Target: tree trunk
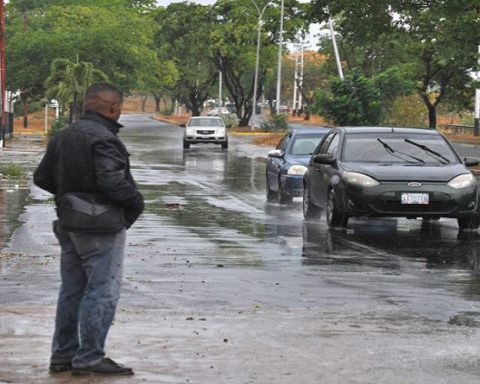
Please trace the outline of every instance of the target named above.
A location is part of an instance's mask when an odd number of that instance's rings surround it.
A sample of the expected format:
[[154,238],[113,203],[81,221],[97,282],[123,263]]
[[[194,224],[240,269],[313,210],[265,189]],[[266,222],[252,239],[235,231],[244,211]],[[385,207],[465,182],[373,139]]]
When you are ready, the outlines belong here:
[[24,101],[23,106],[23,127],[26,128],[28,127],[28,119],[29,109],[29,105],[28,101]]
[[155,103],[155,112],[160,113],[161,111],[160,105],[161,101],[161,96],[159,95],[154,95]]
[[141,108],[142,112],[146,112],[146,103],[148,99],[148,95],[144,96],[140,96],[141,100]]
[[78,103],[78,96],[77,92],[74,92],[73,102],[70,105],[70,112],[69,123],[71,124],[74,122],[79,120]]
[[431,102],[429,97],[427,93],[423,92],[420,92],[420,95],[428,111],[429,124],[429,128],[434,129],[436,129],[436,105]]
[[305,111],[304,120],[305,121],[310,121],[311,116],[311,112],[309,108]]
[[429,128],[434,129],[436,129],[437,118],[436,117],[436,107],[430,104],[428,106],[427,104],[429,119]]

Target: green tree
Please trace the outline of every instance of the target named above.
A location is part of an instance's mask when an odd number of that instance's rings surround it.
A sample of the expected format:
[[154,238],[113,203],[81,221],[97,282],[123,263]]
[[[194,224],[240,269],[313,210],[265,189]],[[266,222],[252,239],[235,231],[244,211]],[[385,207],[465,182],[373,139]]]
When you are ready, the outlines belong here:
[[[8,71],[7,84],[9,89],[21,91],[21,99],[28,112],[28,103],[34,100],[41,100],[45,98],[45,82],[50,74],[50,66],[55,59],[62,58],[72,61],[78,56],[85,62],[91,63],[93,67],[102,70],[110,80],[126,92],[136,88],[137,82],[136,74],[140,73],[146,64],[145,59],[157,55],[153,45],[154,26],[145,7],[149,2],[115,1],[91,1],[87,0],[71,1],[66,8],[67,2],[42,0],[38,2],[13,1],[7,5],[7,60],[9,68],[16,68]],[[25,13],[28,15],[28,26],[23,22]]]
[[159,26],[155,39],[160,59],[164,61],[172,60],[178,71],[175,86],[170,88],[171,93],[191,111],[194,116],[200,114],[203,104],[210,95],[216,76],[217,72],[211,58],[208,43],[208,36],[210,27],[209,7],[192,3],[173,3],[165,9],[159,9],[153,17]]
[[77,61],[72,61],[60,58],[54,60],[51,66],[51,72],[45,83],[47,90],[46,95],[48,99],[57,99],[62,108],[69,106],[70,114],[69,122],[78,121],[83,107],[85,90],[93,83],[99,81],[105,81],[109,78],[102,71],[95,69],[91,63],[87,62],[80,62],[77,56]]
[[346,75],[344,81],[336,77],[330,80],[331,91],[319,89],[316,95],[316,101],[313,107],[314,111],[322,115],[333,123],[337,125],[360,126],[365,125],[378,125],[382,119],[382,110],[381,93],[371,80],[358,73],[355,73]]
[[[210,36],[210,45],[214,61],[217,67],[222,73],[225,85],[232,100],[235,104],[238,116],[240,120],[240,125],[247,125],[252,113],[252,101],[253,95],[257,39],[258,12],[251,2],[240,2],[232,0],[218,0],[212,8],[214,23]],[[277,2],[272,2],[272,6],[266,6],[263,17],[257,98],[261,97],[268,72],[272,73],[276,67],[277,58],[280,9]],[[302,5],[294,0],[286,0],[285,7],[284,41],[287,42],[294,39],[297,32],[304,26],[303,9]],[[260,10],[268,3],[267,1],[257,1]]]
[[436,112],[440,103],[448,100],[450,103],[465,104],[466,98],[471,97],[472,81],[470,73],[477,65],[477,46],[480,42],[478,34],[470,33],[480,27],[480,5],[480,1],[432,1],[418,0],[408,1],[380,0],[312,0],[310,11],[312,20],[323,21],[328,17],[327,9],[335,16],[343,64],[349,69],[356,69],[370,77],[378,74],[393,66],[408,66],[409,70],[405,73],[415,85],[415,90],[421,98],[428,112],[430,128],[436,128]]

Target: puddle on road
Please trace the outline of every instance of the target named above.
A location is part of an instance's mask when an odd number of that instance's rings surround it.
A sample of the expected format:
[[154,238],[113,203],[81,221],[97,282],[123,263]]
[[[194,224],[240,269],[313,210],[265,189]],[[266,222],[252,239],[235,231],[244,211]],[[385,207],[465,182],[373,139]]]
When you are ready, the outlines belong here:
[[6,181],[8,182],[2,181],[0,188],[0,250],[6,246],[12,234],[21,224],[19,220],[19,216],[24,210],[30,191],[23,186],[26,182],[12,180]]

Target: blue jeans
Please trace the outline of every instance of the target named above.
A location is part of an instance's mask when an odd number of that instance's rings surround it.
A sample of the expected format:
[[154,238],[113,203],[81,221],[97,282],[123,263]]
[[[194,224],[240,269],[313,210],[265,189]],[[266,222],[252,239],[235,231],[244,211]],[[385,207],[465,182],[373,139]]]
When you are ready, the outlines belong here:
[[106,338],[114,317],[120,293],[122,278],[123,262],[125,250],[126,234],[125,230],[115,233],[102,234],[65,232],[59,228],[57,222],[54,222],[54,230],[61,247],[61,278],[62,282],[58,300],[54,335],[53,339],[51,363],[71,363],[75,367],[80,368],[97,364],[105,356],[104,347]]

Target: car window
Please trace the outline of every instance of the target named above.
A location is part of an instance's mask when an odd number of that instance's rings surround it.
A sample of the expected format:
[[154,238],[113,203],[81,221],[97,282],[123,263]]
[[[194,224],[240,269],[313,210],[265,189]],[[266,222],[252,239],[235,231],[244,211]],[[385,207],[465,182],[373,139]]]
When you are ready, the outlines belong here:
[[296,135],[291,147],[290,151],[292,155],[308,155],[312,154],[320,141],[323,138],[324,134],[318,134],[314,135]]
[[329,133],[327,137],[325,139],[315,151],[314,155],[315,154],[322,154],[326,153],[326,150],[329,146],[333,138],[337,133],[335,132],[331,132],[333,133]]
[[287,146],[290,141],[291,137],[291,133],[285,135],[278,145],[277,145],[276,149],[280,149],[281,150],[286,151]]
[[333,155],[335,154],[339,144],[340,139],[340,135],[339,134],[335,134],[330,142],[327,149],[326,148],[326,153],[329,154]]
[[[346,135],[343,156],[343,161],[366,162],[409,163],[433,163],[438,164],[455,163],[459,162],[458,158],[446,141],[440,136],[428,134],[411,134],[407,135],[399,133],[383,133],[379,134],[354,134]],[[432,151],[440,155],[435,155]],[[405,141],[407,138],[410,142]],[[424,146],[423,150],[420,146]]]
[[208,127],[216,126],[220,127],[224,125],[223,121],[222,119],[214,118],[203,118],[199,119],[191,119],[188,125],[188,126],[193,127],[203,127],[210,126]]

